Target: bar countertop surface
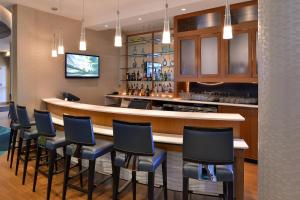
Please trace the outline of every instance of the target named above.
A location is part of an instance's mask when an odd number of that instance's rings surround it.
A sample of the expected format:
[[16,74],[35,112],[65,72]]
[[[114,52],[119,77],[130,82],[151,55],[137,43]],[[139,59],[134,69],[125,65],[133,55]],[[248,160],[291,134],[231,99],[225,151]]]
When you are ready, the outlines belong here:
[[211,105],[222,106],[231,106],[235,107],[252,108],[258,108],[258,105],[246,104],[227,103],[221,102],[213,102],[205,101],[191,100],[187,100],[179,98],[160,97],[156,97],[148,96],[150,97],[140,96],[121,95],[105,95],[105,97],[110,98],[116,98],[135,99],[140,99],[158,101],[162,101],[178,103],[182,103],[201,104]]
[[129,115],[149,117],[171,118],[182,119],[189,119],[204,120],[225,121],[229,121],[240,122],[245,121],[245,118],[239,114],[216,113],[212,113],[190,112],[181,112],[171,111],[149,110],[141,110],[126,108],[115,107],[96,105],[81,103],[75,102],[71,102],[56,98],[46,98],[42,100],[46,103],[52,104],[58,106],[91,111],[108,113]]

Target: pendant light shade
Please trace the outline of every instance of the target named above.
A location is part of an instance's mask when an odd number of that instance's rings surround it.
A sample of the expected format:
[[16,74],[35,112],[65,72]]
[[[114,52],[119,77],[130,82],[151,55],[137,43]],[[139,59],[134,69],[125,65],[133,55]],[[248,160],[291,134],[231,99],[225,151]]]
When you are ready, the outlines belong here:
[[81,31],[80,39],[79,48],[80,51],[86,51],[86,44],[85,31],[84,20],[82,20]]
[[53,37],[53,42],[51,54],[52,57],[57,57],[57,53],[56,40],[56,36],[54,32]]
[[170,23],[168,15],[168,4],[166,0],[165,9],[164,25],[162,40],[162,43],[165,44],[170,44],[171,42],[170,26]]
[[226,0],[225,15],[224,21],[223,34],[223,39],[232,39],[233,37],[232,31],[231,18],[230,9],[229,0]]
[[[63,37],[63,31],[61,27],[58,34],[58,54],[60,55],[64,54],[64,50]],[[60,0],[59,3],[59,11],[61,15],[62,6],[61,5],[61,1],[63,0]]]
[[81,29],[80,39],[79,46],[79,50],[82,51],[86,51],[86,36],[85,38],[86,34],[85,29],[84,12],[84,0],[82,1],[83,3],[82,10],[82,14]]
[[61,29],[58,36],[58,54],[62,55],[63,53],[64,55],[64,51],[63,38],[63,33]]
[[120,16],[119,7],[119,1],[117,0],[117,12],[116,27],[115,33],[114,44],[115,47],[122,47],[122,39],[121,26],[120,19],[119,14]]

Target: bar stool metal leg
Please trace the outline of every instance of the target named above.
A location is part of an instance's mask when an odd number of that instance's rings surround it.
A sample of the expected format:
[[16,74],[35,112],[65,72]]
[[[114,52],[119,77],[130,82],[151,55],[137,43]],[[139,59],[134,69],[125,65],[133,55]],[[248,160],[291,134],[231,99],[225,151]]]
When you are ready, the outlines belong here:
[[18,143],[18,147],[17,158],[16,165],[15,174],[17,177],[18,173],[19,163],[22,150],[23,139],[24,138],[20,137]]
[[71,160],[71,156],[66,155],[65,159],[64,174],[64,180],[63,187],[62,200],[65,200],[66,198],[67,186],[69,178],[69,173]]
[[164,162],[163,160],[162,167],[163,180],[164,194],[164,200],[167,200],[168,198],[167,182],[167,158]]
[[26,184],[25,183],[25,182],[27,171],[28,162],[30,150],[31,140],[29,139],[27,140],[26,141],[26,149],[24,163],[23,170],[23,174],[22,185]]
[[118,198],[119,181],[120,171],[120,167],[114,167],[113,165],[114,170],[113,179],[113,200],[117,200]]
[[41,147],[38,146],[37,149],[36,156],[36,160],[35,171],[33,185],[33,192],[35,192],[37,179],[39,167],[41,152],[42,151]]
[[7,157],[7,161],[9,161],[10,154],[11,150],[12,139],[15,131],[12,129],[11,129],[9,138],[8,149]]
[[182,191],[183,198],[181,199],[188,200],[188,196],[189,184],[189,178],[187,177],[183,177],[183,193]]
[[95,166],[96,160],[89,160],[89,164],[88,177],[88,200],[92,200],[92,195],[94,187],[94,182]]
[[11,157],[10,160],[11,158],[10,163],[10,168],[12,168],[14,156],[14,152],[15,152],[16,145],[17,131],[16,132],[13,136],[12,141]]
[[132,190],[133,200],[136,200],[136,171],[132,171]]
[[51,199],[50,198],[50,196],[51,190],[52,182],[54,167],[56,160],[56,155],[57,157],[56,150],[50,150],[49,153],[50,160],[49,164],[48,177],[47,192],[47,200]]
[[148,200],[153,200],[154,198],[154,189],[155,173],[153,172],[148,172]]
[[80,187],[83,188],[83,174],[81,173],[82,171],[82,159],[80,158],[78,158],[78,164],[79,170],[80,176],[79,174],[80,178]]

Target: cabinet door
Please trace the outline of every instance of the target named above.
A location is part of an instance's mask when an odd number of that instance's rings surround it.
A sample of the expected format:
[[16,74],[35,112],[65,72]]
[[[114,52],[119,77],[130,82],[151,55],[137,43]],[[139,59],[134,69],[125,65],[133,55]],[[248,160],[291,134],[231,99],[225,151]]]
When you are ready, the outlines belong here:
[[228,41],[228,59],[227,76],[232,76],[251,77],[251,61],[250,34],[247,32],[238,32],[236,33],[235,33],[232,39]]
[[199,61],[200,59],[199,66],[199,76],[202,77],[215,77],[219,75],[220,75],[220,34],[212,34],[214,35],[209,35],[201,37],[200,36],[199,43],[200,41]]
[[178,39],[178,79],[191,78],[197,78],[197,72],[198,74],[197,65],[197,38],[195,37],[184,37],[186,38],[182,38]]

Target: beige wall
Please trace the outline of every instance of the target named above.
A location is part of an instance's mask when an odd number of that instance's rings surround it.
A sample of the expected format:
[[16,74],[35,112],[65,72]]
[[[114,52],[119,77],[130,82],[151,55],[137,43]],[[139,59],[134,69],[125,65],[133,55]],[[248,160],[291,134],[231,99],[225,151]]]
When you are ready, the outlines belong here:
[[60,96],[62,91],[68,91],[80,97],[83,102],[94,104],[104,104],[104,95],[118,89],[118,78],[119,74],[118,70],[120,59],[120,49],[113,47],[113,43],[114,31],[104,31],[100,32],[88,30],[86,34],[87,42],[87,49],[86,54],[92,54],[99,55],[101,59],[100,79],[66,79],[64,73],[64,55],[61,55],[57,58],[51,58],[51,43],[54,31],[59,29],[59,24],[63,28],[65,52],[79,52],[78,48],[80,29],[80,22],[78,21],[50,14],[19,5],[14,7],[14,14],[16,17],[17,26],[15,31],[17,40],[16,41],[17,56],[16,64],[17,70],[14,72],[17,78],[17,85],[15,89],[15,96],[19,104],[26,105],[32,109],[41,105],[41,99],[43,98]]

